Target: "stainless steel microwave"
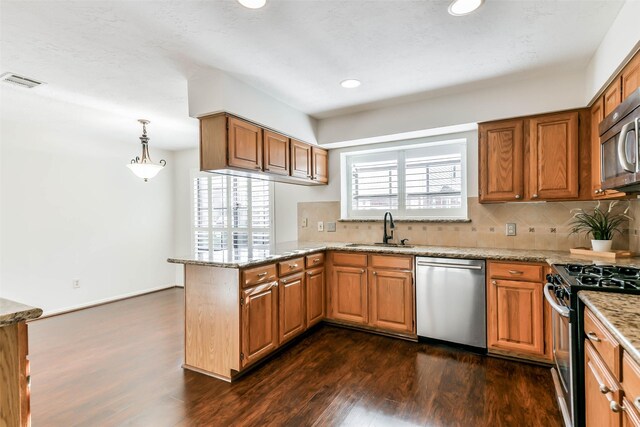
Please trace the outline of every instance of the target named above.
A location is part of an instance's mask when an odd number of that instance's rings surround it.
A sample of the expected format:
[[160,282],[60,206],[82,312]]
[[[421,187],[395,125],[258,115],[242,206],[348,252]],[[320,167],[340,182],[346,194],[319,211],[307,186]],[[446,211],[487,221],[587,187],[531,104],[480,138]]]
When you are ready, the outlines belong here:
[[601,183],[603,189],[614,189],[630,193],[640,193],[640,135],[639,131],[640,123],[640,88],[629,96],[610,114],[600,123],[599,130],[601,146]]

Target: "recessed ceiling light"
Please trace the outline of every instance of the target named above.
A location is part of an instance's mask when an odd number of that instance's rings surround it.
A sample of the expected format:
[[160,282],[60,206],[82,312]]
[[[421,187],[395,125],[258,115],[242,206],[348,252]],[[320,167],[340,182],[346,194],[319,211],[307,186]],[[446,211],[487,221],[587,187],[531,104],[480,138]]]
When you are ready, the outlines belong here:
[[345,80],[344,80],[340,83],[342,87],[347,88],[356,88],[360,86],[361,84],[361,82],[359,80],[355,79],[347,79]]
[[476,10],[483,4],[484,0],[455,0],[449,5],[448,11],[451,15],[456,16],[461,16],[469,14]]
[[266,5],[266,0],[238,0],[239,3],[247,8],[252,9],[257,9],[261,8]]

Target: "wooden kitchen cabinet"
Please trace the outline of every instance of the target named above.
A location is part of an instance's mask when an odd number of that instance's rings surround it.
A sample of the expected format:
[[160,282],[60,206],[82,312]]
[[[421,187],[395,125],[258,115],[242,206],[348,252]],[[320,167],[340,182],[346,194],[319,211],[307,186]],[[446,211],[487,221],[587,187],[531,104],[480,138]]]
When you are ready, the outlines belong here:
[[622,387],[623,391],[622,406],[625,408],[622,415],[623,421],[622,425],[625,427],[636,427],[640,426],[640,367],[625,351],[622,360]]
[[591,192],[594,199],[608,199],[625,197],[625,193],[614,190],[606,190],[602,189],[601,174],[601,143],[599,133],[599,124],[604,118],[604,97],[600,97],[592,106],[590,110],[590,124],[591,154],[591,175],[592,181]]
[[312,149],[311,145],[292,139],[291,140],[291,176],[302,178],[311,179],[312,177],[312,155],[311,153]]
[[242,308],[241,317],[241,364],[243,368],[260,359],[277,348],[279,344],[278,335],[278,282],[272,282],[266,284],[247,289],[242,291],[240,303]]
[[324,184],[328,183],[328,151],[324,149],[315,146],[311,148],[312,162],[312,178],[313,180]]
[[265,129],[264,134],[264,171],[274,174],[283,175],[290,175],[290,141],[288,137]]
[[299,273],[280,279],[279,296],[279,343],[281,344],[300,334],[306,329],[306,317],[305,278],[303,273]]
[[306,280],[307,286],[306,308],[307,322],[307,327],[311,327],[321,321],[325,316],[326,311],[325,308],[326,295],[325,288],[325,271],[324,267],[319,267],[308,271]]
[[568,112],[531,118],[528,123],[528,154],[529,176],[528,195],[531,200],[575,199],[579,197],[579,172],[578,168],[579,156],[579,117],[578,112]]
[[620,80],[621,89],[622,93],[622,100],[626,99],[629,95],[639,88],[640,88],[640,51],[632,59],[624,68],[621,73]]
[[334,265],[332,269],[330,290],[331,296],[331,300],[329,317],[335,319],[361,324],[366,324],[368,321],[368,305],[367,270],[359,267],[352,267],[338,266]]
[[262,133],[262,129],[259,127],[243,120],[234,117],[230,117],[228,123],[229,130],[228,139],[228,164],[231,166],[251,170],[261,170],[263,162],[262,155],[263,146]]
[[621,78],[615,78],[609,86],[605,91],[603,95],[604,103],[604,116],[609,115],[622,101]]
[[523,164],[524,148],[523,119],[515,119],[479,124],[479,160],[480,186],[479,197],[481,202],[502,201],[513,201],[521,199],[524,193],[524,179]]
[[[589,341],[585,340],[584,346],[585,350],[584,370],[585,374],[584,383],[585,391],[585,419],[587,427],[616,427],[620,426],[622,421],[619,407],[621,400],[621,392],[619,384],[616,380],[610,373]],[[618,405],[618,411],[614,412],[611,407]]]
[[408,333],[414,332],[414,298],[413,275],[412,271],[399,271],[380,269],[372,269],[368,278],[369,284],[370,315],[369,324],[376,328]]
[[30,426],[29,372],[27,324],[23,321],[15,324],[0,327],[0,425],[10,427],[25,427]]

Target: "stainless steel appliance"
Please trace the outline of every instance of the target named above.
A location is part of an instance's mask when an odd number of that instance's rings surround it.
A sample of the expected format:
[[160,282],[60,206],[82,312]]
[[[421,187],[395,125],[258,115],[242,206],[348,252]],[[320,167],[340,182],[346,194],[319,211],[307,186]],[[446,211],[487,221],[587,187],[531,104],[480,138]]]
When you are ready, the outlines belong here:
[[640,125],[640,88],[631,95],[600,123],[599,130],[601,145],[601,181],[603,189],[616,189],[630,193],[635,192],[640,192],[640,135],[639,131]]
[[417,332],[418,336],[472,347],[486,350],[485,261],[480,260],[449,259],[422,257],[416,257],[416,302]]
[[552,372],[560,408],[567,426],[584,426],[584,385],[583,308],[577,295],[579,290],[602,291],[620,293],[629,293],[640,294],[640,269],[607,265],[553,264],[554,274],[547,275],[547,283],[544,288],[545,298],[552,307],[553,354],[555,366]]

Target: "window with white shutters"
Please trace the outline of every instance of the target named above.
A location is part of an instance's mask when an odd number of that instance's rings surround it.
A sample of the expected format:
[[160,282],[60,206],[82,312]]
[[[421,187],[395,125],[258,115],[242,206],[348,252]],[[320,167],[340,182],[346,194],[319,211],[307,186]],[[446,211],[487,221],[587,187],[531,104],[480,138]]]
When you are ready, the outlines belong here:
[[273,184],[268,181],[214,174],[198,174],[193,180],[193,244],[196,255],[207,255],[221,251],[231,251],[241,259],[269,255],[271,244],[273,240]]
[[399,218],[466,218],[466,141],[457,140],[450,142],[399,147],[392,149],[373,150],[343,154],[343,182],[342,215],[347,218],[362,218],[379,217],[388,210]]

